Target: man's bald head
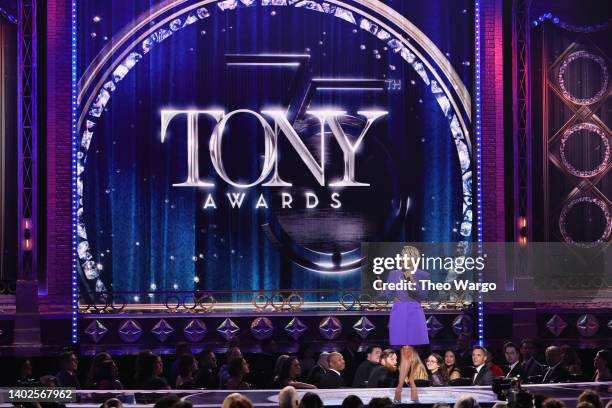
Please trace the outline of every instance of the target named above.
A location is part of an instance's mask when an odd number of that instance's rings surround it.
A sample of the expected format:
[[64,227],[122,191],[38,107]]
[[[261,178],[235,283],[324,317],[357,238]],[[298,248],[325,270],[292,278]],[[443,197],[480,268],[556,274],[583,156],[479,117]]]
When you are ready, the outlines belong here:
[[546,349],[545,354],[546,359],[547,363],[551,366],[555,366],[556,365],[562,360],[562,355],[561,350],[559,347],[555,346],[551,346]]

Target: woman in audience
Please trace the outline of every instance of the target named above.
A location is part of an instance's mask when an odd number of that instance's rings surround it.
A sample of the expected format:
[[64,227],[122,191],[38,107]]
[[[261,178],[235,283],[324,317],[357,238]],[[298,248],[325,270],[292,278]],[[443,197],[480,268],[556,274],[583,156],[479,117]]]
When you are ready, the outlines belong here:
[[[413,380],[429,380],[429,375],[418,353],[414,352],[410,354],[409,365],[409,369]],[[404,381],[408,386],[408,378]]]
[[594,379],[597,382],[612,381],[612,353],[610,350],[602,349],[596,355],[594,361],[595,370]]
[[567,345],[561,346],[562,361],[562,365],[566,367],[570,374],[577,375],[581,375],[583,374],[581,361],[574,349]]
[[163,362],[159,356],[147,350],[139,353],[136,363],[136,384],[138,388],[147,390],[164,389],[168,389],[170,388],[166,380],[162,377],[163,373]]
[[181,389],[192,389],[196,388],[196,384],[194,376],[196,371],[198,370],[198,366],[197,362],[195,358],[192,354],[184,354],[179,357],[178,371],[178,375],[176,381],[176,388]]
[[426,366],[429,373],[429,380],[432,386],[443,386],[448,385],[448,378],[444,369],[444,362],[442,357],[439,354],[433,353],[427,357],[426,362]]
[[251,389],[251,385],[245,381],[244,382],[244,378],[250,371],[249,366],[246,360],[242,357],[240,357],[231,361],[228,370],[230,377],[228,381],[224,384],[223,388],[233,390],[240,390]]
[[457,360],[455,352],[452,350],[446,350],[444,357],[444,370],[449,381],[455,380],[461,378],[461,374],[458,366],[457,365]]
[[100,390],[119,390],[124,388],[119,380],[119,372],[115,362],[111,359],[102,362],[99,365],[96,376],[96,382],[93,387]]
[[285,361],[286,361],[291,357],[288,355],[284,354],[277,357],[275,364],[272,379],[269,388],[275,389],[282,388],[284,388],[280,386],[280,374],[281,370],[284,365]]
[[284,360],[279,371],[277,383],[279,388],[283,388],[287,386],[292,386],[297,389],[312,389],[316,388],[314,385],[302,382],[297,381],[301,374],[301,366],[299,361],[297,357],[292,356]]
[[113,359],[109,353],[103,351],[96,354],[93,359],[87,375],[86,382],[86,387],[92,389],[90,388],[95,388],[94,384],[98,381],[98,372],[102,363]]

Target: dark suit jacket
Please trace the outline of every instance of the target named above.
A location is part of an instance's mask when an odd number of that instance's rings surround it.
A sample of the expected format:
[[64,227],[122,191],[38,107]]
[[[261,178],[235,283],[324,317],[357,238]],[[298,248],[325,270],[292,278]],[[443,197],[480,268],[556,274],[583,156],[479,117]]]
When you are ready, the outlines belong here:
[[493,381],[493,375],[486,365],[483,365],[482,367],[472,382],[472,385],[477,386],[482,386],[491,385]]
[[544,375],[544,370],[542,366],[535,358],[532,358],[522,363],[522,368],[524,372],[526,378],[534,376]]
[[370,361],[366,360],[361,363],[357,369],[353,380],[352,387],[355,388],[363,388],[367,387],[367,383],[371,373],[373,369],[379,365]]
[[506,368],[505,373],[506,371],[505,377],[507,378],[511,378],[519,376],[524,379],[525,375],[525,374],[522,367],[522,363],[518,362],[511,370],[508,365],[504,368]]
[[549,368],[546,372],[543,378],[542,383],[556,383],[568,381],[571,377],[569,371],[560,363],[555,366]]
[[346,387],[345,383],[341,375],[334,371],[330,369],[322,376],[320,383],[320,388],[325,389],[333,389],[342,388]]
[[398,377],[397,372],[391,373],[388,368],[382,365],[379,365],[373,369],[368,380],[367,388],[393,388],[397,386],[398,382]]
[[322,378],[326,371],[320,366],[319,365],[315,365],[315,366],[311,368],[308,374],[306,382],[310,384],[312,384],[318,387],[320,387],[321,378]]

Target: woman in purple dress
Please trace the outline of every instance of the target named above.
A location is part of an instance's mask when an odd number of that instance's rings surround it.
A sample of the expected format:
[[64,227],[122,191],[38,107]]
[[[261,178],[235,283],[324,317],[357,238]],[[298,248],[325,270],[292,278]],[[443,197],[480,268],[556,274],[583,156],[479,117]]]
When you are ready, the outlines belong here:
[[418,249],[411,246],[407,246],[402,249],[402,256],[407,256],[409,260],[405,270],[395,270],[390,272],[387,279],[387,283],[399,283],[403,280],[407,282],[412,282],[415,286],[414,290],[392,291],[396,298],[391,311],[389,321],[389,337],[391,345],[400,347],[400,353],[401,359],[399,373],[399,381],[394,396],[395,402],[400,402],[403,386],[407,378],[411,389],[411,400],[418,401],[418,396],[415,381],[415,375],[410,368],[410,363],[413,358],[413,353],[417,353],[413,346],[429,344],[428,332],[424,312],[420,302],[426,298],[426,291],[421,288],[421,281],[428,280],[428,274],[416,268],[414,263],[420,256]]

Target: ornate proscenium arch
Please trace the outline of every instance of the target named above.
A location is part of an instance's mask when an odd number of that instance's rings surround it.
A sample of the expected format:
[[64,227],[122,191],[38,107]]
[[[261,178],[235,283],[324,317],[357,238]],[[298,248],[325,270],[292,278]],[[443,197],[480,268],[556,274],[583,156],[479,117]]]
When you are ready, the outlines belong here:
[[449,124],[458,155],[461,172],[463,196],[463,209],[460,235],[465,242],[471,240],[472,230],[472,191],[471,145],[468,128],[471,116],[471,102],[469,92],[450,63],[428,37],[397,11],[377,0],[330,0],[322,1],[306,0],[294,1],[250,0],[166,0],[138,17],[134,23],[117,34],[92,62],[79,80],[77,101],[79,109],[78,127],[79,149],[76,153],[77,165],[77,227],[79,264],[86,278],[96,282],[96,290],[101,291],[105,289],[90,250],[84,218],[83,195],[83,176],[88,149],[96,126],[118,84],[145,55],[176,32],[210,17],[206,6],[217,6],[223,11],[229,12],[238,9],[259,6],[285,7],[322,13],[354,25],[371,34],[384,43],[389,53],[397,54],[411,66],[435,98]]

